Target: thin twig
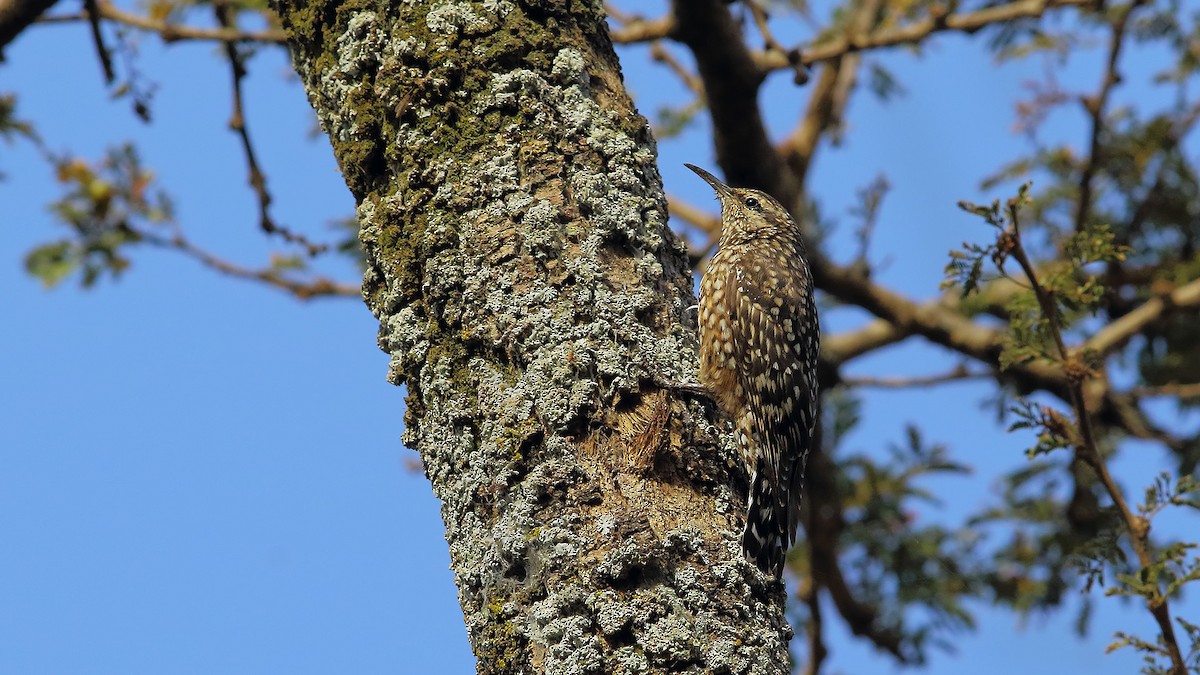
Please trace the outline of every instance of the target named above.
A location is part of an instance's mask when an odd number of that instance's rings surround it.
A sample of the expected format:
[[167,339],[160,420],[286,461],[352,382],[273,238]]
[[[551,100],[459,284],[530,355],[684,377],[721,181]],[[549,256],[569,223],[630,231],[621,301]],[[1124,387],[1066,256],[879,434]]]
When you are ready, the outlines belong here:
[[707,212],[675,196],[667,194],[669,212],[672,216],[677,217],[713,238],[719,238],[722,227],[722,223],[719,217],[713,216]]
[[767,11],[756,2],[751,1],[743,3],[748,9],[763,41],[765,47],[769,50],[784,53],[787,51],[774,37],[769,25],[769,15]]
[[664,47],[661,41],[656,41],[652,44],[650,54],[652,59],[667,66],[683,83],[686,87],[699,97],[704,97],[704,88],[702,80],[694,73],[689,70]]
[[704,243],[698,246],[689,246],[689,263],[696,273],[703,273],[708,257],[718,244],[722,225],[720,219],[689,203],[671,195],[667,195],[669,212],[672,217],[681,219],[686,223],[699,230],[705,235]]
[[960,364],[949,372],[934,375],[907,377],[844,377],[841,382],[847,386],[856,387],[869,387],[891,389],[898,389],[930,386],[953,382],[976,379],[995,379],[995,373],[969,370],[965,364]]
[[[1050,292],[1041,285],[1036,272],[1022,244],[1018,217],[1019,201],[1015,199],[1009,201],[1011,256],[1020,266],[1028,279],[1038,301],[1056,346],[1059,360],[1069,375],[1069,399],[1075,414],[1080,437],[1076,449],[1077,456],[1094,470],[1123,521],[1142,570],[1148,569],[1155,563],[1149,540],[1150,523],[1147,519],[1133,512],[1126,501],[1120,487],[1116,484],[1098,447],[1083,389],[1088,370],[1081,362],[1078,353],[1070,352],[1065,343],[1057,305]],[[1172,675],[1184,675],[1186,669],[1170,616],[1169,599],[1156,588],[1155,595],[1146,598],[1146,605],[1158,624],[1168,654],[1172,662]]]
[[359,297],[362,293],[360,287],[342,283],[321,276],[306,282],[287,278],[279,271],[271,268],[255,269],[244,267],[225,260],[195,245],[178,233],[168,238],[145,232],[138,232],[139,240],[148,244],[178,251],[209,268],[232,277],[262,282],[287,292],[298,299],[307,300],[319,297]]
[[858,241],[859,249],[855,259],[852,265],[863,271],[865,275],[871,271],[869,253],[870,245],[878,220],[878,216],[884,199],[891,186],[884,175],[880,174],[865,187],[857,191],[857,205],[851,209],[851,214],[862,219],[861,225],[855,230],[855,237]]
[[[930,16],[925,19],[893,28],[887,28],[865,36],[840,36],[826,40],[801,50],[800,63],[808,65],[837,58],[844,54],[918,43],[933,34],[940,32],[958,32],[973,33],[990,25],[1019,19],[1040,17],[1048,10],[1069,7],[1094,7],[1098,5],[1097,0],[1022,0],[1014,2],[969,12],[942,13],[931,11]],[[792,64],[784,57],[773,51],[758,54],[756,59],[763,70],[768,71],[791,68]]]
[[837,61],[822,66],[820,73],[811,91],[805,113],[798,124],[789,135],[780,145],[778,151],[798,184],[804,184],[820,138],[825,131],[835,124],[840,117],[839,112],[835,112],[834,97],[842,71],[843,62]]
[[[796,184],[803,185],[806,181],[820,138],[831,130],[836,131],[841,126],[858,74],[861,58],[856,55],[843,55],[826,62],[811,95],[804,115],[801,121],[779,148],[779,153],[794,176]],[[881,0],[866,0],[848,23],[846,34],[851,37],[868,34],[873,27]],[[836,144],[837,136],[835,132],[834,139]]]
[[[1138,400],[1133,393],[1118,395],[1114,394],[1108,395],[1109,406],[1115,415],[1114,425],[1129,433],[1131,437],[1161,443],[1176,455],[1182,457],[1191,452],[1192,440],[1181,438],[1157,426],[1137,404]],[[1096,384],[1093,380],[1090,384]]]
[[157,85],[146,80],[142,75],[138,66],[136,46],[130,42],[127,36],[127,29],[122,26],[118,26],[116,33],[118,41],[118,48],[117,53],[121,56],[123,69],[126,74],[126,86],[132,101],[134,113],[144,122],[149,123],[151,119],[151,112],[150,105],[153,93]]
[[[302,245],[310,256],[318,255],[328,249],[326,245],[313,243],[303,236],[275,223],[270,214],[270,208],[273,198],[267,186],[266,177],[259,164],[246,120],[243,90],[243,81],[247,74],[244,56],[239,45],[233,42],[224,42],[223,48],[231,69],[233,108],[228,126],[239,135],[248,170],[248,181],[256,196],[259,209],[260,228],[267,234],[278,234],[287,242]],[[234,15],[235,9],[224,0],[213,2],[213,10],[219,24],[226,28],[234,28],[236,24]]]
[[1099,91],[1093,96],[1082,99],[1083,106],[1089,115],[1091,124],[1089,150],[1079,182],[1079,195],[1073,228],[1077,232],[1084,231],[1092,201],[1093,180],[1101,162],[1101,141],[1104,131],[1104,121],[1110,95],[1114,87],[1121,79],[1117,69],[1129,19],[1135,9],[1141,4],[1143,0],[1133,0],[1116,18],[1113,23],[1105,69]]
[[744,3],[749,10],[762,39],[764,47],[767,52],[782,55],[792,67],[794,71],[793,81],[798,85],[806,84],[809,79],[809,72],[807,67],[801,62],[799,49],[786,49],[776,40],[769,26],[769,13],[756,2],[750,1]]
[[84,0],[84,13],[89,24],[90,31],[97,54],[101,64],[107,86],[112,85],[116,79],[111,57],[111,53],[104,40],[103,34],[100,23],[101,17],[95,0]]
[[[232,96],[233,108],[228,126],[237,133],[241,142],[249,173],[248,181],[255,193],[259,206],[260,226],[263,231],[269,233],[274,232],[276,228],[269,213],[272,197],[266,185],[265,177],[259,166],[255,151],[245,119],[242,83],[247,73],[244,58],[236,44],[228,42],[223,45],[226,57],[230,65],[232,78]],[[233,9],[223,1],[213,2],[213,10],[219,24],[226,29],[234,27]]]
[[[286,45],[286,34],[279,29],[249,32],[228,28],[215,29],[195,27],[167,22],[132,12],[125,11],[106,1],[101,0],[95,3],[100,17],[106,20],[144,31],[158,34],[165,43],[181,41],[210,41],[234,43],[258,43]],[[85,21],[91,20],[87,11],[78,13],[60,14],[39,18],[38,23],[59,23]]]

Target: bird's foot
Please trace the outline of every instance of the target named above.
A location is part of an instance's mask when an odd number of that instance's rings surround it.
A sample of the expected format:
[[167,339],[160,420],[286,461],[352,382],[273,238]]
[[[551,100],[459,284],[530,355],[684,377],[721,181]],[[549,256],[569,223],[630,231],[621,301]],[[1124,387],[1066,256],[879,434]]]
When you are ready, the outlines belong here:
[[658,379],[653,383],[660,388],[695,397],[705,399],[710,401],[714,400],[712,392],[702,384],[696,383],[680,382],[667,379]]

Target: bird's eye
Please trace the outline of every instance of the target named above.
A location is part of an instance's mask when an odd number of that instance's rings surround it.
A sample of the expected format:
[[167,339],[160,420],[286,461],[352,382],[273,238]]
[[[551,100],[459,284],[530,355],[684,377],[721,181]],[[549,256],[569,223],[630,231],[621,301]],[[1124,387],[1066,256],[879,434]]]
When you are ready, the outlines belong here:
[[759,200],[753,196],[747,197],[744,201],[744,205],[748,208],[754,211],[761,211],[761,204]]

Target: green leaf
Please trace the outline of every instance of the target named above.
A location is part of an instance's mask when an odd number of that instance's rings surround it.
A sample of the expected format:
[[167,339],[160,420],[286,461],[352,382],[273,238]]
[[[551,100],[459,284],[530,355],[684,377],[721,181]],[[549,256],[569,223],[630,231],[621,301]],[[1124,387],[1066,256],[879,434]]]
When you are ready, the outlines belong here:
[[62,240],[36,248],[26,255],[24,263],[26,271],[41,280],[44,287],[49,288],[54,287],[78,267],[80,260],[77,251],[70,240]]
[[890,70],[883,67],[878,61],[872,60],[868,65],[868,86],[871,92],[881,101],[886,101],[903,95],[907,92],[901,83],[897,80]]

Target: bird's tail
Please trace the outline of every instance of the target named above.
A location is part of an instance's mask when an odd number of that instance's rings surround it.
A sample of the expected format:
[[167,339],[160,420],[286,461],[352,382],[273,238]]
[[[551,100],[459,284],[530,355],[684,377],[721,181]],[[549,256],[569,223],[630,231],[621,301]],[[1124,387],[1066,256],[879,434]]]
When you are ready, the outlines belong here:
[[781,577],[787,545],[787,514],[775,492],[777,482],[770,478],[763,463],[760,459],[751,478],[745,528],[742,536],[743,548],[748,558],[766,573]]

